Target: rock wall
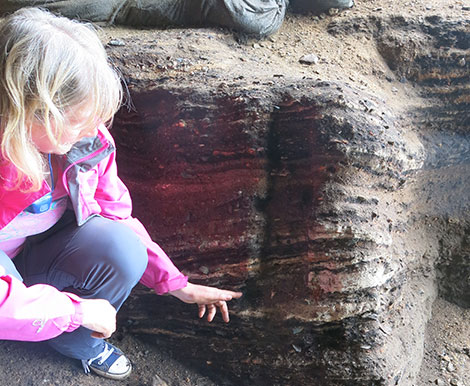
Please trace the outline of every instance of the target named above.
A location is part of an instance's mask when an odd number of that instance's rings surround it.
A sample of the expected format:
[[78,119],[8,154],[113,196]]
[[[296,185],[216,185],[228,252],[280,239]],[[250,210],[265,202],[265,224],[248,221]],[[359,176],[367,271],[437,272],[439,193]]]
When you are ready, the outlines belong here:
[[267,82],[246,63],[241,71],[246,73],[239,81],[228,84],[214,71],[173,73],[167,68],[158,68],[157,77],[139,77],[131,70],[136,62],[146,66],[155,53],[150,44],[133,57],[116,50],[111,52],[128,82],[134,107],[120,111],[114,123],[120,171],[134,198],[135,212],[154,237],[192,281],[242,290],[245,297],[233,303],[231,325],[211,324],[194,320],[194,309],[167,297],[157,297],[140,287],[123,311],[128,330],[174,348],[174,355],[210,374],[219,384],[262,385],[412,385],[422,359],[425,326],[438,288],[449,299],[468,306],[469,262],[467,178],[468,148],[468,70],[470,62],[468,24],[428,20],[362,18],[330,23],[329,34],[365,34],[375,39],[378,53],[403,82],[410,82],[419,90],[407,109],[398,111],[381,98],[347,82],[283,76],[275,82]]

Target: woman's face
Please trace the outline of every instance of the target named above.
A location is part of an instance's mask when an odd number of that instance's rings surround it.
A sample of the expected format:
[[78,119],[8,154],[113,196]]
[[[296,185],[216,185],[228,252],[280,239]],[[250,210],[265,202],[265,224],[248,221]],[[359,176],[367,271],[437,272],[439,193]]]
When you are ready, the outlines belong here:
[[[31,128],[31,136],[34,144],[40,152],[47,154],[64,154],[68,152],[75,143],[86,137],[95,137],[97,134],[98,121],[92,124],[84,124],[84,122],[89,122],[89,113],[90,109],[84,108],[71,109],[70,111],[66,116],[65,128],[60,138],[58,145],[52,142],[46,133],[44,125],[38,122],[33,122]],[[54,126],[51,127],[54,131]]]

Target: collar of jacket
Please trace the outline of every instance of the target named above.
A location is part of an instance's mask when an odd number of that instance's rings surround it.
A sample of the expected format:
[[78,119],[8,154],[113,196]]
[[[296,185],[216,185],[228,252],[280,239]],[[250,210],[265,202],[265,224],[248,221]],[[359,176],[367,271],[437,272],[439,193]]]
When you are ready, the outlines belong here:
[[84,173],[92,169],[101,161],[110,155],[115,149],[114,145],[106,138],[102,130],[99,130],[97,136],[93,138],[86,138],[75,144],[73,148],[62,158],[63,182],[71,201],[76,216],[77,224],[80,226],[93,216],[84,216],[83,205],[85,205],[84,196],[80,194],[80,183],[79,174]]
[[[58,157],[61,168],[64,172],[62,176],[65,187],[69,195],[76,214],[78,224],[85,221],[81,218],[79,194],[78,173],[87,171],[93,168],[101,161],[111,154],[115,149],[113,145],[105,136],[100,126],[97,137],[85,138],[75,144],[68,153],[63,156]],[[15,167],[11,163],[5,162],[0,162],[0,230],[4,227],[33,202],[50,191],[49,187],[45,181],[40,191],[28,193],[17,190],[7,190],[6,186],[16,173]]]

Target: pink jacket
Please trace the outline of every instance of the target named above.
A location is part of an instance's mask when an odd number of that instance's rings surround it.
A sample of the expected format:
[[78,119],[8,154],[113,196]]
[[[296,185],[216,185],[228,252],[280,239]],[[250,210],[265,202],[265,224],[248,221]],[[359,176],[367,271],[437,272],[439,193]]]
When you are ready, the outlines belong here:
[[[99,215],[126,224],[138,234],[148,251],[149,263],[141,281],[145,286],[152,288],[159,294],[186,287],[187,279],[174,265],[162,249],[152,240],[142,224],[136,219],[131,217],[132,205],[128,190],[118,176],[115,158],[114,142],[108,130],[102,124],[96,138],[86,138],[75,145],[67,155],[61,158],[63,174],[63,182],[72,203],[79,227],[93,216]],[[66,332],[73,331],[81,325],[82,317],[80,298],[72,294],[59,291],[48,285],[35,285],[28,288],[16,278],[6,275],[4,269],[0,265],[0,339],[32,341],[46,340]],[[37,199],[51,190],[45,182],[40,191],[32,193],[24,193],[18,190],[12,191],[4,188],[15,171],[11,164],[0,163],[0,230],[4,227],[22,211]]]

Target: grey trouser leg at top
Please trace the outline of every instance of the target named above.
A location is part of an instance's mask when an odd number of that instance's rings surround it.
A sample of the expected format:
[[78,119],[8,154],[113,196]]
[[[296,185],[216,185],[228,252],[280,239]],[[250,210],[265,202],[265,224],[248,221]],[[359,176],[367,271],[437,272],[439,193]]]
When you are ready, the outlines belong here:
[[[147,250],[133,230],[123,224],[100,217],[93,217],[80,227],[77,226],[73,212],[67,211],[55,226],[42,234],[28,238],[24,251],[13,260],[23,279],[27,287],[39,283],[49,284],[62,291],[74,293],[83,298],[95,298],[107,299],[115,308],[119,309],[145,271],[148,261]],[[54,349],[67,356],[79,359],[89,359],[99,354],[102,349],[102,340],[90,337],[91,331],[82,327],[70,333],[64,333],[48,342]]]

